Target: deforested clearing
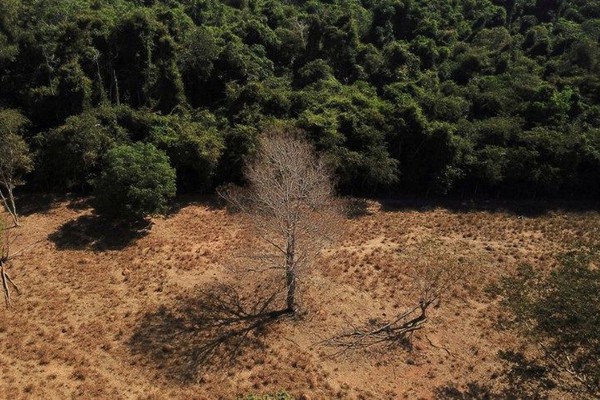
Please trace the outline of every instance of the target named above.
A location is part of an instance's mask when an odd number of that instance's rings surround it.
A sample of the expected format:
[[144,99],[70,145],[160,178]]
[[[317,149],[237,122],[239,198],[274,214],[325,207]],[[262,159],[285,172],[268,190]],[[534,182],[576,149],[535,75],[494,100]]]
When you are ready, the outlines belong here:
[[[434,398],[450,385],[461,390],[471,382],[485,382],[493,389],[500,388],[505,367],[498,350],[533,350],[511,330],[503,329],[499,300],[488,293],[490,286],[525,262],[544,272],[555,268],[558,255],[583,243],[599,242],[600,213],[569,204],[534,208],[522,203],[484,203],[478,204],[353,201],[360,209],[344,221],[344,238],[319,254],[309,279],[303,280],[301,308],[295,316],[266,320],[252,330],[239,321],[230,324],[219,312],[235,314],[259,304],[274,282],[267,271],[238,273],[238,251],[255,240],[242,216],[228,212],[215,198],[179,198],[176,207],[165,217],[151,219],[151,224],[127,236],[92,213],[86,198],[38,196],[23,202],[22,225],[14,234],[14,249],[29,247],[26,258],[14,260],[11,277],[21,288],[21,295],[13,294],[13,307],[0,310],[0,392],[4,398],[169,398],[232,399],[249,394],[275,393],[283,389],[297,398],[323,399],[338,398],[394,399]],[[436,268],[468,271],[449,281],[427,316],[427,323],[406,341],[345,349],[330,345],[328,339],[363,325],[391,319],[418,304],[423,277]]]

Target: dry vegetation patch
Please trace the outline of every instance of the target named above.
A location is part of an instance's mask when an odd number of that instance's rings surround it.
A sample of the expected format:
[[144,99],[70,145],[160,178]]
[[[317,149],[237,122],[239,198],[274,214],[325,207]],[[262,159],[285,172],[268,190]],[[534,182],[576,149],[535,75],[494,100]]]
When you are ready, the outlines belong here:
[[[169,217],[157,219],[122,242],[119,229],[92,217],[84,202],[58,199],[40,211],[25,213],[15,247],[38,241],[25,258],[16,260],[10,274],[24,291],[13,299],[13,309],[0,309],[0,392],[11,398],[231,398],[248,393],[274,393],[282,389],[306,398],[432,398],[435,388],[452,381],[461,386],[476,378],[492,382],[501,367],[497,350],[518,345],[516,338],[496,325],[498,306],[485,295],[486,286],[526,261],[538,268],[549,269],[556,263],[556,255],[581,243],[599,240],[600,214],[594,211],[552,211],[528,217],[506,210],[398,209],[370,201],[362,214],[349,220],[341,244],[322,253],[311,278],[303,282],[302,310],[297,317],[274,320],[270,287],[272,280],[268,275],[250,273],[241,277],[232,271],[236,252],[253,239],[243,221],[206,199],[186,199]],[[332,350],[321,342],[344,330],[368,321],[385,321],[418,304],[427,283],[441,271],[454,277],[428,312],[427,324],[413,336],[411,352],[403,345],[332,355]]]

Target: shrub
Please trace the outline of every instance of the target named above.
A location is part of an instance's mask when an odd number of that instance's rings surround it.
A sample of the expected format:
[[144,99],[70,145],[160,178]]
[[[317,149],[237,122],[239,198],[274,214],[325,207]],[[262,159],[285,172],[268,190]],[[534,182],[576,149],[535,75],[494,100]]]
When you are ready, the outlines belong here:
[[256,395],[249,395],[239,399],[240,400],[293,400],[295,399],[291,395],[284,391],[281,391],[274,394]]
[[599,259],[597,251],[569,253],[562,258],[561,266],[546,276],[527,266],[521,267],[516,275],[504,278],[498,288],[503,298],[502,302],[512,316],[512,320],[522,331],[525,337],[538,345],[541,350],[540,362],[554,374],[558,384],[565,387],[569,393],[584,396],[585,392],[596,399],[600,392],[600,329],[600,272],[597,267]]
[[168,200],[174,196],[176,191],[176,180],[175,171],[170,165],[166,154],[158,150],[151,144],[136,143],[132,145],[124,145],[118,146],[108,151],[101,175],[96,184],[96,211],[105,217],[133,220],[143,219],[149,215],[161,213],[166,210]]
[[89,112],[68,118],[64,124],[43,134],[38,135],[37,140],[40,147],[38,156],[39,164],[37,175],[47,187],[57,190],[73,190],[89,193],[93,181],[98,178],[102,165],[102,161],[109,149],[116,145],[127,141],[127,133],[123,130],[116,127],[110,127],[101,120],[96,113]]

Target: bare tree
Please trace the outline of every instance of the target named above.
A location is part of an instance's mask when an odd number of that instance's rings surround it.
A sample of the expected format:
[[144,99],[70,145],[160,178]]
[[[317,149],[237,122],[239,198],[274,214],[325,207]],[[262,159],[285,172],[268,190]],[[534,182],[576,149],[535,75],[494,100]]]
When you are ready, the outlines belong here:
[[13,262],[20,257],[21,257],[34,246],[40,242],[38,241],[34,242],[16,251],[13,250],[13,245],[18,237],[14,235],[14,229],[7,228],[4,218],[0,218],[0,280],[2,288],[2,294],[4,297],[7,307],[12,306],[12,295],[13,291],[20,294],[20,290],[12,278],[9,272],[10,268],[14,266]]
[[296,313],[297,291],[299,278],[305,276],[307,269],[312,266],[316,256],[323,247],[335,237],[340,228],[339,214],[331,174],[324,160],[318,157],[313,147],[304,137],[302,131],[274,129],[265,133],[260,139],[259,150],[254,160],[247,165],[245,172],[247,188],[229,187],[221,191],[222,196],[236,209],[249,216],[257,234],[271,251],[264,254],[254,254],[252,258],[260,261],[262,269],[282,269],[285,280],[286,308],[287,313]]
[[428,320],[428,312],[431,306],[439,305],[442,297],[450,291],[457,284],[464,285],[469,275],[474,273],[475,269],[471,262],[456,256],[445,250],[445,246],[432,238],[426,238],[413,245],[413,249],[403,249],[398,255],[396,259],[399,263],[409,265],[404,272],[406,282],[402,283],[409,298],[415,298],[410,302],[414,304],[389,320],[381,320],[377,318],[371,318],[357,325],[348,322],[349,328],[321,343],[338,349],[332,356],[336,356],[349,351],[365,349],[380,345],[389,346],[406,345],[411,348],[414,333],[423,329]]
[[11,242],[10,231],[4,227],[4,222],[0,220],[0,279],[2,283],[2,289],[7,307],[11,305],[11,289],[14,289],[18,294],[19,289],[9,275],[8,270],[15,255],[11,255],[10,248]]
[[11,217],[15,226],[19,226],[19,219],[16,207],[14,195],[14,189],[18,186],[24,183],[22,179],[23,175],[31,171],[33,167],[33,163],[30,155],[28,146],[19,133],[28,122],[19,112],[12,110],[0,110],[0,197]]

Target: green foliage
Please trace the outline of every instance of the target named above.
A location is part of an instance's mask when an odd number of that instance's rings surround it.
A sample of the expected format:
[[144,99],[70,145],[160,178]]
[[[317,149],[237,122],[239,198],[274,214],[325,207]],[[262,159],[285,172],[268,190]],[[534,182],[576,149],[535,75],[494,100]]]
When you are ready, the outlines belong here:
[[167,155],[160,151],[150,144],[137,143],[132,145],[119,145],[108,151],[101,174],[97,181],[95,189],[96,205],[96,211],[100,214],[112,218],[118,218],[130,220],[137,220],[166,211],[169,201],[175,194],[176,186],[175,170],[170,166]]
[[17,186],[23,184],[22,177],[33,170],[33,162],[28,145],[22,136],[30,122],[16,110],[8,109],[0,109],[0,188],[11,191]]
[[18,185],[23,184],[22,177],[33,169],[33,164],[27,143],[18,135],[13,134],[7,135],[0,135],[0,154],[2,154],[2,160],[0,160],[0,184],[8,186],[11,190]]
[[277,393],[270,395],[272,394],[258,395],[249,395],[241,398],[238,400],[294,400],[294,397],[293,397],[285,391],[282,391]]
[[0,109],[0,135],[7,136],[13,134],[23,134],[25,129],[29,123],[26,117],[21,114],[18,110],[12,109]]
[[597,268],[597,264],[600,259],[597,251],[578,253],[571,253],[564,256],[559,267],[546,277],[529,266],[522,266],[514,276],[504,278],[497,290],[503,297],[503,304],[510,312],[512,322],[521,329],[525,337],[541,346],[543,359],[548,368],[554,371],[557,381],[568,388],[572,386],[591,396],[597,396],[600,391],[600,367],[598,363],[600,356],[600,282],[600,272]]
[[[38,184],[50,190],[85,190],[97,175],[99,162],[110,147],[122,142],[151,142],[167,152],[177,170],[179,191],[206,191],[223,180],[239,178],[242,161],[252,150],[251,131],[279,123],[303,127],[335,166],[341,188],[347,192],[408,191],[416,193],[446,193],[514,195],[600,196],[597,174],[598,132],[600,128],[600,7],[597,1],[522,1],[470,0],[446,1],[344,0],[307,2],[191,0],[147,1],[111,0],[4,0],[0,6],[0,107],[15,109],[29,118],[37,136],[35,143]],[[55,165],[59,156],[71,161],[72,168]],[[206,112],[217,122],[208,124],[198,116]]]
[[125,140],[126,136],[121,130],[104,126],[96,114],[86,113],[68,118],[64,124],[38,137],[41,150],[39,156],[42,167],[38,172],[41,180],[47,185],[65,190],[85,190],[90,188],[94,180],[98,176],[103,158],[108,150],[117,143]]
[[[29,121],[16,110],[6,109],[0,109],[0,198],[6,210],[12,217],[15,226],[19,226],[19,219],[15,200],[14,191],[16,187],[25,184],[23,177],[33,169],[33,161],[31,156],[29,147],[22,135],[25,131]],[[8,302],[10,299],[10,295],[5,285],[5,292]]]
[[205,128],[201,123],[193,122],[179,118],[173,121],[167,120],[165,124],[157,124],[152,127],[148,140],[168,155],[177,173],[178,187],[184,190],[207,191],[211,189],[213,175],[223,148],[222,139],[214,128]]
[[306,110],[299,115],[298,125],[307,131],[317,144],[317,148],[327,154],[338,175],[340,185],[347,190],[351,188],[362,190],[391,185],[397,180],[396,161],[390,157],[386,144],[386,137],[391,132],[386,120],[387,105],[377,97],[374,89],[364,82],[358,82],[351,86],[345,86],[332,79],[312,86],[299,93],[298,99]]

